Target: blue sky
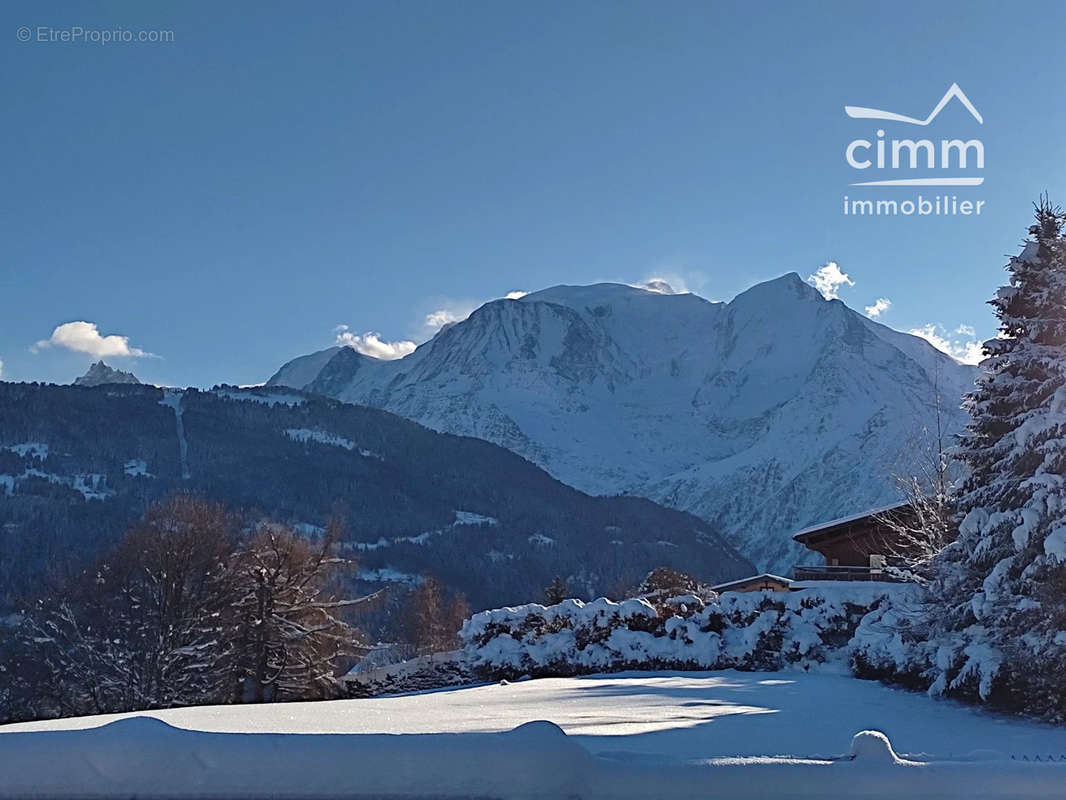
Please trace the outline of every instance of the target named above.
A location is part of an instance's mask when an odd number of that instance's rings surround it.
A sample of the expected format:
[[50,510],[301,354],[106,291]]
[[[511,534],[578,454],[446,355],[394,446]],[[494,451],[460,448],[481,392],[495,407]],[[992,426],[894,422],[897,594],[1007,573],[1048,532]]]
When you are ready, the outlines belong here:
[[[466,2],[89,4],[6,3],[0,14],[5,91],[2,212],[4,264],[0,274],[0,357],[3,379],[67,382],[85,369],[95,353],[137,349],[147,354],[106,359],[153,382],[182,385],[261,382],[286,359],[332,344],[339,324],[390,342],[425,339],[427,314],[454,315],[510,291],[606,280],[636,282],[660,275],[713,299],[728,299],[752,283],[794,270],[805,277],[832,259],[855,284],[839,286],[839,297],[858,310],[883,297],[892,303],[878,319],[902,330],[937,324],[949,335],[965,324],[986,338],[996,329],[985,303],[1002,280],[1005,254],[1016,251],[1041,190],[1066,203],[1066,109],[1053,64],[1066,18],[1062,3],[893,3],[890,9],[844,3],[583,3]],[[953,193],[987,201],[981,217],[845,218],[841,205],[857,175],[842,158],[848,141],[871,134],[877,123],[847,118],[844,104],[870,106],[923,117],[956,81],[985,118],[980,126],[955,102],[923,133],[983,140],[985,185]],[[170,43],[19,42],[18,27],[174,31]],[[99,331],[64,329],[53,344],[34,346],[71,321],[89,322]],[[914,126],[889,125],[888,136],[916,136]],[[916,192],[895,188],[882,196],[903,200]]]

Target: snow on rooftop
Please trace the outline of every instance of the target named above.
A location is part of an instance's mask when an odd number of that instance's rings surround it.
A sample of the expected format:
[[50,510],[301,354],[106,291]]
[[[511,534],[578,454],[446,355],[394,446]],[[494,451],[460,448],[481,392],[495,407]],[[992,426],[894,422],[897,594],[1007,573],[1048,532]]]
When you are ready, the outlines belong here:
[[756,575],[716,585],[711,588],[717,591],[727,591],[732,587],[746,584],[762,580],[779,582],[787,585],[792,583],[791,579],[779,576],[769,573],[763,573]]
[[810,526],[799,531],[794,534],[793,539],[799,536],[855,521],[868,517],[889,512],[900,508],[907,504],[903,502],[899,502],[867,510],[862,512],[842,517]]

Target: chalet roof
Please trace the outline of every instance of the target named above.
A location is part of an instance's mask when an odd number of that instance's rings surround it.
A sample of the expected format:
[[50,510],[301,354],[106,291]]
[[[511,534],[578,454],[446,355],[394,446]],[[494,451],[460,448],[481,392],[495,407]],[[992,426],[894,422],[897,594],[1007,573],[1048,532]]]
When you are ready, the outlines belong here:
[[893,504],[868,510],[860,513],[817,524],[804,529],[794,534],[793,539],[801,543],[807,543],[813,539],[826,537],[846,532],[850,527],[876,516],[903,509],[910,505],[906,502],[898,502]]
[[761,581],[775,581],[787,586],[793,583],[791,579],[767,573],[760,574],[712,586],[712,589],[716,591],[727,591],[731,588]]

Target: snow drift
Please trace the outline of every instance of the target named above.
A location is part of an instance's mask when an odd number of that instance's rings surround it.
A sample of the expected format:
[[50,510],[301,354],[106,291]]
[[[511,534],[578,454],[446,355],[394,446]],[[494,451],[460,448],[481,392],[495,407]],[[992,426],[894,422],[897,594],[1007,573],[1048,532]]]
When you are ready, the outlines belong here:
[[741,799],[787,795],[793,798],[958,798],[1020,799],[1060,797],[1066,765],[1002,761],[918,762],[898,758],[887,738],[875,731],[861,731],[843,756],[824,759],[770,758],[640,761],[593,757],[555,725],[545,721],[531,722],[507,733],[399,735],[207,733],[176,728],[149,717],[131,717],[102,727],[79,730],[0,734],[0,769],[6,798],[88,798],[121,796],[145,798],[242,798],[282,796],[292,798],[498,798],[502,800],[555,800],[580,797],[586,800],[668,800],[693,797]]

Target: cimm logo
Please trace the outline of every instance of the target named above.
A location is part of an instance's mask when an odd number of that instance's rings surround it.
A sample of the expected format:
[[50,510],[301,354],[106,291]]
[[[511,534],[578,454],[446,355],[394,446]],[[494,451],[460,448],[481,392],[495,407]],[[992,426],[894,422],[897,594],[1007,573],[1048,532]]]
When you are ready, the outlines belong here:
[[[887,135],[884,127],[879,127],[873,137],[853,139],[845,148],[845,161],[854,170],[877,170],[880,176],[889,171],[905,170],[916,177],[888,177],[876,180],[855,181],[849,185],[856,187],[976,187],[982,185],[985,154],[982,140],[975,138],[894,138]],[[956,215],[980,214],[984,201],[959,200],[955,195],[942,195],[925,198],[919,195],[915,200],[851,200],[845,197],[844,214]],[[957,83],[953,83],[926,117],[920,118],[896,112],[860,106],[844,105],[845,114],[852,119],[881,121],[925,128],[931,125],[952,100],[957,100],[978,124],[984,125],[983,117]]]

